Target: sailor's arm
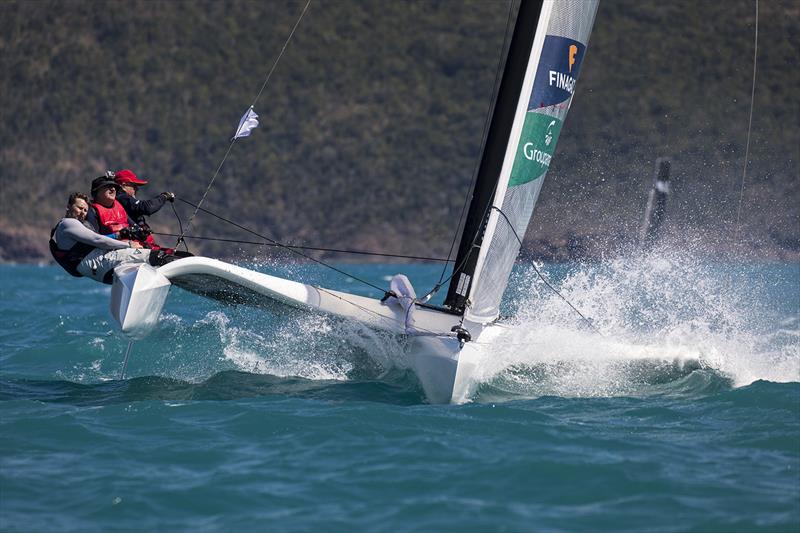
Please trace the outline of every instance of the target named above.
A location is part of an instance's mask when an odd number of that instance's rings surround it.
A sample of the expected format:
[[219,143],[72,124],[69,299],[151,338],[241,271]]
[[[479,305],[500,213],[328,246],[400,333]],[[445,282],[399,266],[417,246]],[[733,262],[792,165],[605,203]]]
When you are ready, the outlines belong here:
[[57,231],[61,233],[66,237],[78,242],[84,243],[105,250],[121,249],[131,247],[130,241],[121,241],[113,239],[95,232],[85,226],[76,219],[69,218],[62,220]]
[[124,206],[130,215],[135,218],[141,216],[149,216],[157,212],[164,206],[167,201],[167,197],[163,193],[149,200],[138,200],[131,197],[127,198],[127,205]]

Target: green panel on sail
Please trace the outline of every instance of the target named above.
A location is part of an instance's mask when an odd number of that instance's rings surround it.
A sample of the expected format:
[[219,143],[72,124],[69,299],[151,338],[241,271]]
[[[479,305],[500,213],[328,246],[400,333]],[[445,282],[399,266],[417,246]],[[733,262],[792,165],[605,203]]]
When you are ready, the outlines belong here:
[[557,118],[539,112],[529,111],[526,116],[510,177],[509,186],[515,186],[524,184],[539,178],[547,172],[560,132],[563,123]]

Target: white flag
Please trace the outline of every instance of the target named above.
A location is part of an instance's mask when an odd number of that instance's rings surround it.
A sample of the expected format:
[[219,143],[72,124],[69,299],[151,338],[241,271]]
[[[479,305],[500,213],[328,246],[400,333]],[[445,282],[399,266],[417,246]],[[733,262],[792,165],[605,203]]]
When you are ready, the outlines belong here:
[[258,126],[258,115],[254,111],[252,105],[241,118],[235,134],[232,140],[242,137],[246,137],[250,135],[252,129]]

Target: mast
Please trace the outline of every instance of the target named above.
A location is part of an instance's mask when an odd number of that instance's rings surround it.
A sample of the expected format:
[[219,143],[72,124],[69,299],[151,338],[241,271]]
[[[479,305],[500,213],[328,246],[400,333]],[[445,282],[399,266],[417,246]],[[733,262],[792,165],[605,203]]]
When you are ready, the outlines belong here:
[[522,0],[519,10],[478,171],[470,205],[445,303],[451,312],[463,315],[465,320],[483,324],[491,322],[499,316],[500,303],[557,144],[558,138],[570,107],[596,13],[598,0],[565,1],[551,0]]
[[504,69],[483,151],[468,213],[454,265],[457,270],[453,274],[444,305],[459,314],[463,313],[476,267],[488,215],[503,164],[515,116],[515,112],[520,96],[542,7],[543,0],[522,0],[507,55]]

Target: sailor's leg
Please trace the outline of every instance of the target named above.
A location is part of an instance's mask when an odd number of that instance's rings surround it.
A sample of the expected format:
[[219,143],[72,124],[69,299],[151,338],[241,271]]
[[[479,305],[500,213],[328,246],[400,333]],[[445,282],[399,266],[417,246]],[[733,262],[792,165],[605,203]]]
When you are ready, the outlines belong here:
[[82,260],[76,269],[84,276],[89,277],[99,282],[107,283],[111,283],[111,279],[114,268],[123,263],[145,263],[149,260],[150,250],[144,249],[125,248],[125,249],[114,250],[108,251],[99,249],[95,249]]
[[194,256],[191,253],[162,248],[151,250],[149,262],[153,267],[158,267],[182,258]]

